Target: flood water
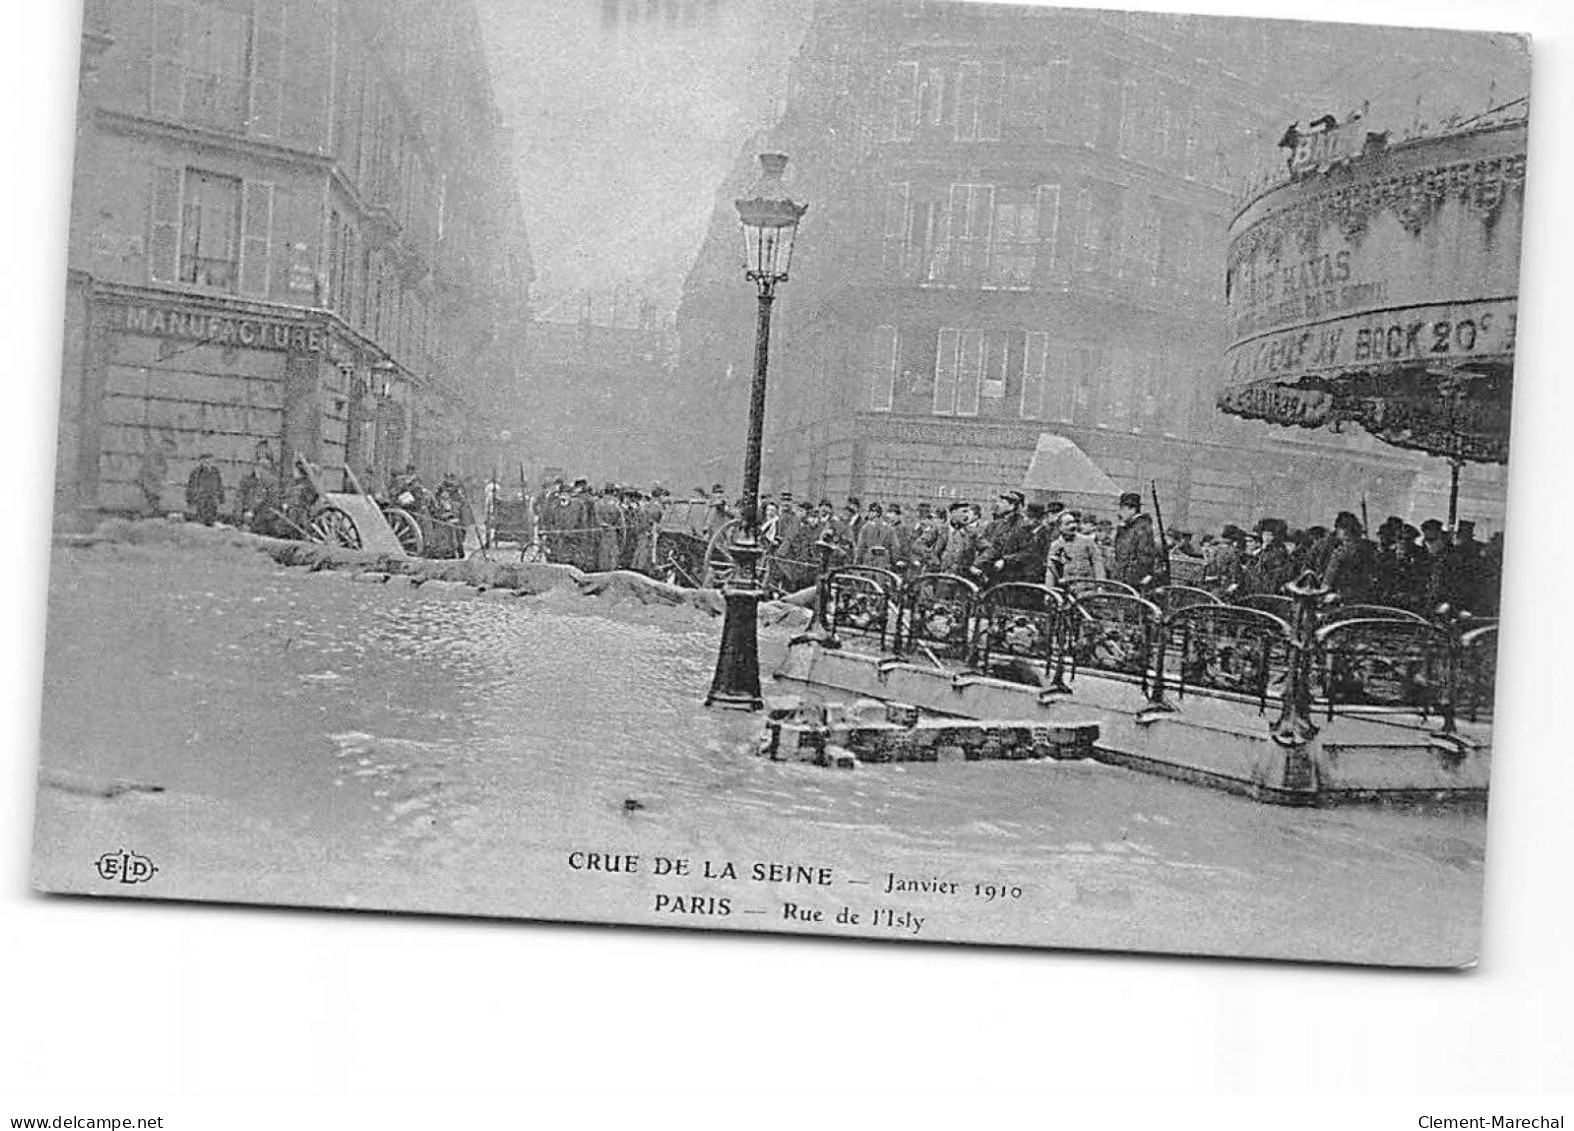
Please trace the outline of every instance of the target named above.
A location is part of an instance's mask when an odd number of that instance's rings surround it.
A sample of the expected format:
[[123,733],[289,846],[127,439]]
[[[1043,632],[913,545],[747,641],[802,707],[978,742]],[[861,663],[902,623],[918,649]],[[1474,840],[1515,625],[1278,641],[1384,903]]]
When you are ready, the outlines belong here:
[[[47,888],[117,894],[754,929],[1421,964],[1461,964],[1475,957],[1486,825],[1479,808],[1288,810],[1091,762],[865,766],[848,772],[766,761],[755,754],[759,719],[704,710],[720,624],[697,610],[618,605],[560,590],[532,599],[441,585],[369,584],[343,573],[285,570],[252,551],[110,545],[56,550],[52,571],[36,877]],[[161,871],[137,889],[106,884],[90,867],[102,851],[144,852]],[[655,876],[656,856],[689,861],[688,876]],[[886,892],[893,876],[930,885],[928,890]],[[605,870],[632,855],[632,870]]]

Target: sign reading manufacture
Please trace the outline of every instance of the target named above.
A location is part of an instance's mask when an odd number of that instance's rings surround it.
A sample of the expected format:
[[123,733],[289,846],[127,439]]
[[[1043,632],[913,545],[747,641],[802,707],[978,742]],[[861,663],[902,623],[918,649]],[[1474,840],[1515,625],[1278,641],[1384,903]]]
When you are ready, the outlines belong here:
[[115,304],[110,328],[130,333],[214,344],[226,347],[265,349],[302,353],[320,353],[326,348],[326,332],[323,326],[305,321],[221,313],[160,303]]

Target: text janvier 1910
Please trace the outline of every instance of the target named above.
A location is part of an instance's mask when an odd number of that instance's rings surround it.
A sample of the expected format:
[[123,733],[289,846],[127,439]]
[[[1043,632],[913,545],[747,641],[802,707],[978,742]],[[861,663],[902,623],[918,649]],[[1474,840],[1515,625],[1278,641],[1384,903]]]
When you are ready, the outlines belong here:
[[838,906],[823,903],[824,889],[846,885],[848,895],[910,898],[956,900],[1002,905],[1023,899],[1023,887],[1006,881],[969,881],[934,875],[905,875],[888,871],[868,880],[839,874],[833,866],[785,861],[732,861],[620,852],[573,851],[566,856],[571,872],[608,876],[650,876],[668,880],[784,886],[807,890],[801,899],[781,902],[773,908],[749,905],[749,898],[690,890],[654,892],[651,910],[662,915],[726,918],[738,913],[766,916],[778,923],[880,929],[919,934],[927,918],[908,908],[846,904]]

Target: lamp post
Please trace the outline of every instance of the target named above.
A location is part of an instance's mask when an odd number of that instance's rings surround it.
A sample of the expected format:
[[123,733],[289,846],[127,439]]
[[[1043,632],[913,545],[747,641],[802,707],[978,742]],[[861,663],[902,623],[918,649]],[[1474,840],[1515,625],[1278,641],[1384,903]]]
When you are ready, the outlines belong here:
[[787,280],[796,231],[807,205],[792,202],[781,179],[788,159],[783,153],[760,154],[762,173],[751,198],[736,200],[744,241],[746,279],[756,284],[758,299],[755,353],[744,466],[743,511],[731,549],[737,567],[724,589],[725,615],[721,645],[714,678],[706,699],[707,706],[756,711],[762,707],[757,650],[758,564],[761,553],[759,537],[759,489],[771,311],[776,285]]

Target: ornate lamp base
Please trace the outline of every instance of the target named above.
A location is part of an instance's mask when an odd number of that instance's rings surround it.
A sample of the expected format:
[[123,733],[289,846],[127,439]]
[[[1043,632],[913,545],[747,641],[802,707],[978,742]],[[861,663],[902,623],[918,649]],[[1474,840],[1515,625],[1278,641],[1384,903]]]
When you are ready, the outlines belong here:
[[763,709],[758,660],[757,624],[758,607],[762,594],[755,582],[759,546],[746,535],[734,543],[733,552],[740,566],[736,579],[724,588],[725,612],[722,640],[713,681],[705,701],[706,706],[726,709],[755,711]]

